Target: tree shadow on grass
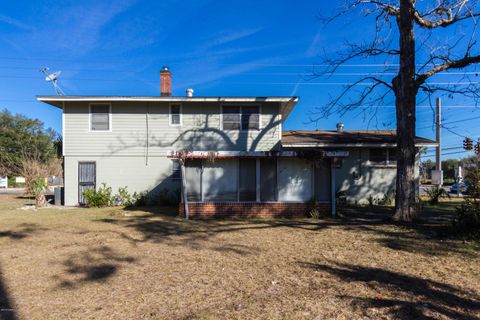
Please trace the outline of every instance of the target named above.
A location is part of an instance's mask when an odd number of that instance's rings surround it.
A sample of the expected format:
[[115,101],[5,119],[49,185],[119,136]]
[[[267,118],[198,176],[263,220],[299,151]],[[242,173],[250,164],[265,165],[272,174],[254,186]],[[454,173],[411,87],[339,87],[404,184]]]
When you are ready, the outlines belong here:
[[188,220],[169,215],[146,213],[138,209],[136,213],[127,217],[116,218],[105,218],[97,220],[98,221],[117,225],[132,229],[138,232],[142,235],[141,239],[132,239],[132,241],[161,243],[166,241],[170,245],[184,246],[195,249],[204,249],[208,245],[209,249],[219,252],[229,252],[244,255],[257,253],[258,249],[254,247],[247,247],[241,244],[235,243],[219,243],[212,246],[204,242],[221,234],[254,230],[284,228],[299,229],[309,231],[317,231],[330,226],[333,222],[323,221],[318,221],[279,219],[197,219]]
[[18,225],[16,229],[4,231],[0,231],[0,238],[8,238],[14,240],[21,240],[39,231],[43,231],[47,229],[41,227],[37,224],[29,223],[23,223],[19,225]]
[[348,299],[353,303],[358,304],[365,308],[384,308],[396,318],[405,319],[435,319],[439,316],[455,319],[476,319],[480,308],[480,296],[476,293],[466,291],[444,283],[383,269],[340,263],[333,265],[304,262],[300,262],[301,266],[319,271],[326,272],[346,282],[358,282],[367,284],[376,289],[387,290],[398,298],[394,299],[372,298],[345,296],[338,297]]
[[72,255],[67,260],[63,262],[65,273],[63,276],[56,276],[55,278],[60,281],[59,288],[74,288],[79,285],[91,282],[103,282],[115,275],[115,274],[124,264],[134,262],[135,258],[122,256],[117,253],[105,245],[100,247],[86,250]]
[[4,282],[1,269],[0,270],[0,320],[16,320],[17,318],[13,305],[13,304],[6,288],[4,284]]
[[[374,237],[373,241],[391,249],[430,255],[456,253],[469,256],[473,251],[453,241],[443,241],[439,230],[444,227],[447,220],[434,221],[422,218],[413,224],[401,224],[391,220],[392,212],[391,208],[348,208],[340,219],[327,217],[318,220],[308,219],[287,219],[283,218],[267,219],[252,218],[204,219],[196,219],[186,220],[177,216],[172,208],[158,207],[141,207],[139,208],[125,208],[126,216],[100,219],[96,221],[122,226],[136,231],[141,234],[140,239],[129,239],[134,242],[140,241],[159,242],[167,241],[171,245],[177,245],[186,246],[197,249],[204,247],[204,241],[223,233],[239,232],[243,231],[281,228],[296,229],[304,231],[317,232],[330,228],[337,228],[348,231],[368,233],[378,237]],[[247,247],[240,250],[230,250],[244,255],[249,254]],[[225,251],[231,248],[237,244],[226,244]],[[253,247],[250,253],[254,253]]]
[[440,255],[457,254],[470,257],[478,257],[478,244],[472,243],[467,244],[455,237],[453,233],[452,222],[456,214],[452,211],[444,212],[437,212],[431,209],[425,210],[419,216],[413,223],[407,223],[395,222],[391,220],[392,208],[347,208],[344,218],[343,229],[352,231],[368,233],[377,236],[372,241],[390,249],[425,255]]

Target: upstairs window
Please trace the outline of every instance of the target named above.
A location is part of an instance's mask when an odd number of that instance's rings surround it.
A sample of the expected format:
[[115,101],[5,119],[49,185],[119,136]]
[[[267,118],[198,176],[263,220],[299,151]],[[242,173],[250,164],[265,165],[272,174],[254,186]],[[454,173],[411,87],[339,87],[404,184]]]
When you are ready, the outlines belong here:
[[377,149],[370,149],[370,154],[369,161],[374,164],[377,165],[396,165],[396,149],[390,148],[379,148]]
[[90,125],[91,131],[110,131],[110,104],[90,104],[91,119],[91,123]]
[[174,104],[170,105],[170,125],[181,125],[181,105],[177,104]]
[[260,126],[259,125],[259,121],[260,115],[258,106],[224,106],[222,109],[222,126],[224,130],[240,130],[244,131],[251,130],[258,130]]

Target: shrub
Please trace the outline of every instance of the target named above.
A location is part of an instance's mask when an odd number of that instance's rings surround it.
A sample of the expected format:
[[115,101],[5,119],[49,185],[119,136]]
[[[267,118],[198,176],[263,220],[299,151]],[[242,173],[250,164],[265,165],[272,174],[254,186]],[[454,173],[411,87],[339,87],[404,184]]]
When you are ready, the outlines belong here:
[[369,195],[367,199],[368,203],[369,206],[372,207],[378,204],[378,199],[373,197],[372,195]]
[[319,219],[321,215],[316,198],[313,195],[313,198],[312,196],[308,202],[307,202],[309,206],[307,213],[307,216],[313,219]]
[[115,195],[113,200],[113,204],[121,206],[132,206],[134,202],[134,200],[132,196],[128,191],[128,190],[127,186],[123,187],[119,187],[118,192],[119,193]]
[[43,178],[36,178],[31,181],[31,193],[35,198],[36,206],[41,206],[45,205],[46,201],[44,193],[46,186],[45,179]]
[[379,206],[380,205],[387,206],[392,206],[395,202],[395,191],[389,191],[385,194],[384,194],[383,198],[378,201]]
[[439,199],[442,197],[449,197],[449,196],[448,192],[444,189],[438,186],[434,186],[436,187],[426,188],[425,191],[427,195],[429,204],[431,205],[435,205],[439,203]]
[[148,191],[143,191],[145,192],[138,192],[140,193],[135,192],[133,193],[132,198],[132,206],[145,206],[147,202],[147,195]]
[[112,205],[112,191],[111,187],[107,187],[105,183],[102,183],[101,187],[97,189],[99,190],[91,189],[85,190],[83,194],[85,198],[87,207],[103,207]]
[[480,239],[480,169],[476,169],[468,173],[465,180],[466,180],[469,186],[469,195],[465,199],[464,203],[459,207],[457,209],[457,216],[454,222],[457,232],[467,237]]

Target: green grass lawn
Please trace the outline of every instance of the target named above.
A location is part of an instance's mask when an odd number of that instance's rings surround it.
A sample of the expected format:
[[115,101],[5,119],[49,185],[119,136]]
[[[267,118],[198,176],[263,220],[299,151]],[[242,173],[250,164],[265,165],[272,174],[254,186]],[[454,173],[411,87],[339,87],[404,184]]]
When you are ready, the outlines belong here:
[[426,219],[414,226],[391,224],[386,210],[348,209],[342,219],[192,220],[187,222],[175,216],[175,209],[158,207],[127,210],[120,208],[19,210],[29,200],[0,195],[0,319],[359,319],[363,318],[376,319],[477,319],[480,315],[480,254],[477,245],[445,237],[441,232],[449,218],[448,210],[435,214],[438,208],[426,208]]

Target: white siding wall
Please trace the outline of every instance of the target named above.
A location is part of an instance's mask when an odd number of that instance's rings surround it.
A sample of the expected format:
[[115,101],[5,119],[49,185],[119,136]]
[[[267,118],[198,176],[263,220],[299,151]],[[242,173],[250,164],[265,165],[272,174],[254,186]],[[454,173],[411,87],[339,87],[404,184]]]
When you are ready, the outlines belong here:
[[270,151],[278,145],[280,125],[279,107],[277,103],[261,103],[260,130],[244,132],[221,130],[221,103],[182,103],[182,126],[173,126],[169,125],[169,103],[125,102],[112,102],[111,131],[90,131],[89,103],[70,102],[65,105],[63,126],[65,166],[65,196],[67,205],[74,205],[78,203],[78,161],[97,161],[97,188],[103,181],[115,191],[120,187],[128,186],[130,192],[149,190],[166,187],[173,190],[180,187],[180,183],[169,178],[171,171],[171,160],[165,157],[165,151],[185,149],[201,151],[210,150],[235,151]]
[[149,191],[154,193],[166,188],[173,192],[177,190],[181,187],[179,180],[171,179],[172,168],[171,159],[164,157],[154,157],[150,158],[147,166],[144,158],[140,157],[117,157],[113,156],[109,157],[101,157],[87,156],[83,157],[65,157],[65,175],[64,179],[65,189],[65,204],[70,206],[78,204],[78,162],[85,161],[92,161],[96,162],[96,184],[98,189],[102,182],[113,188],[113,193],[117,193],[119,187],[128,186],[129,193],[138,192]]
[[[65,156],[101,155],[144,156],[147,152],[147,142],[149,155],[163,155],[165,151],[183,149],[196,150],[269,151],[277,145],[279,140],[280,118],[278,111],[278,103],[266,103],[261,105],[261,130],[240,131],[221,131],[221,103],[182,103],[182,126],[169,126],[169,103],[138,103],[116,102],[112,103],[112,130],[107,132],[89,131],[89,108],[88,103],[66,103],[65,113],[64,136],[66,142],[65,149]],[[148,137],[147,134],[147,109],[148,111]]]
[[[367,204],[370,195],[374,198],[381,199],[388,193],[393,191],[395,188],[396,170],[396,166],[385,166],[373,165],[368,161],[369,155],[369,149],[354,148],[349,150],[350,156],[345,159],[342,167],[336,171],[337,183],[336,182],[337,189],[345,190],[347,193],[347,201],[351,203]],[[355,172],[357,177],[353,177]]]

